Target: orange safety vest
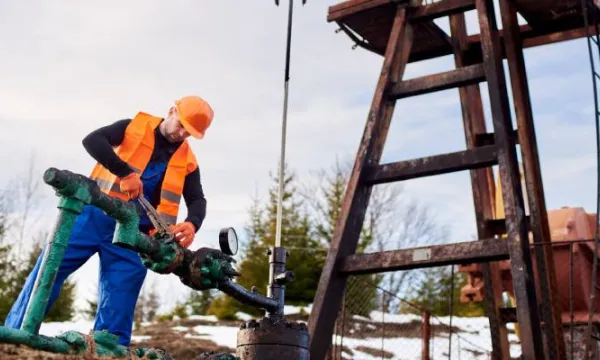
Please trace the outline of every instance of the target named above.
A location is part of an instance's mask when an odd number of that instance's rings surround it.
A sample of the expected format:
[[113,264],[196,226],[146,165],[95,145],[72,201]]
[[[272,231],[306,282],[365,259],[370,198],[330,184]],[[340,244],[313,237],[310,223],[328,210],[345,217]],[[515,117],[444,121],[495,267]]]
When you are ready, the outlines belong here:
[[[164,178],[162,183],[160,201],[156,211],[169,224],[176,224],[178,212],[186,176],[197,168],[198,164],[188,143],[185,139],[168,162]],[[154,147],[154,130],[160,123],[162,119],[140,111],[132,120],[126,129],[123,141],[115,150],[116,154],[132,168],[136,173],[141,174],[150,160]],[[91,172],[90,178],[96,181],[102,192],[125,201],[129,200],[128,196],[120,191],[120,179],[98,162]]]

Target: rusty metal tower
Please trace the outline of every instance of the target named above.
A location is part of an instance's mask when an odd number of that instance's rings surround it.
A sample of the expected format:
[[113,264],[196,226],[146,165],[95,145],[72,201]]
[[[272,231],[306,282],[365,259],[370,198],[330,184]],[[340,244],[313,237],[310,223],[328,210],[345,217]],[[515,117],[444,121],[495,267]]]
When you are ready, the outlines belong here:
[[[429,4],[416,0],[347,0],[329,8],[328,21],[336,23],[358,46],[385,57],[345,195],[344,202],[317,291],[309,321],[311,359],[323,360],[330,345],[335,321],[340,308],[348,276],[456,264],[480,264],[484,275],[494,359],[509,359],[507,333],[502,323],[510,311],[516,317],[521,331],[522,359],[566,359],[560,316],[555,302],[555,276],[551,248],[541,245],[550,241],[547,215],[523,53],[522,49],[585,37],[596,30],[584,25],[581,0],[499,0],[502,30],[497,27],[493,0],[442,0]],[[477,229],[479,240],[424,247],[363,254],[355,252],[373,185],[467,170],[470,171]],[[466,142],[466,150],[422,158],[383,164],[380,160],[396,102],[400,99],[458,87]],[[408,80],[402,80],[407,63],[453,54],[456,69]],[[510,259],[517,307],[503,310],[496,261]],[[493,219],[494,184],[491,166],[498,165],[505,213],[505,219]],[[494,131],[486,131],[480,82],[487,82]],[[513,130],[503,59],[507,59],[515,111],[517,128]],[[479,34],[467,35],[464,12],[475,10],[479,21]],[[525,215],[517,155],[521,152],[530,216]],[[433,19],[449,16],[450,36],[437,26]],[[529,241],[530,235],[539,250],[532,254]],[[518,25],[518,13],[527,21],[527,25]],[[593,11],[598,10],[594,2]]]

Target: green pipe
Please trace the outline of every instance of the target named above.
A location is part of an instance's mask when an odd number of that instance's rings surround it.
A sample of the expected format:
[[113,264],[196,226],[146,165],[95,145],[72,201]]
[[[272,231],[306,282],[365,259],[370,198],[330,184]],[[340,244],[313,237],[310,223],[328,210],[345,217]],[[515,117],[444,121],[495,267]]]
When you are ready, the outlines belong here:
[[140,236],[137,230],[138,216],[132,204],[110,197],[100,191],[95,182],[84,176],[66,171],[50,168],[44,174],[44,181],[55,188],[56,192],[61,198],[58,206],[60,213],[55,226],[51,241],[47,244],[31,297],[28,302],[21,329],[33,333],[37,333],[46,313],[49,298],[75,221],[85,205],[91,204],[96,206],[123,223],[120,227],[128,229],[123,236],[132,237]]
[[61,353],[66,354],[71,352],[71,346],[66,342],[59,339],[36,334],[31,333],[23,330],[10,328],[2,326],[0,326],[0,343],[23,344],[35,349],[54,352],[55,353]]
[[51,242],[47,245],[44,251],[44,256],[37,275],[32,294],[28,302],[21,329],[28,332],[37,334],[44,318],[45,317],[49,299],[61,263],[67,246],[72,228],[77,217],[82,211],[84,204],[81,200],[69,198],[62,198],[58,207],[61,209],[59,215]]
[[[68,331],[56,337],[50,337],[32,333],[22,330],[0,326],[0,343],[7,343],[19,345],[25,345],[33,349],[64,354],[86,354],[89,350],[88,346],[89,342],[86,338],[89,336],[75,331]],[[102,331],[95,331],[93,334],[93,341],[95,345],[95,356],[101,357],[118,358],[131,358],[132,353],[138,357],[148,359],[172,359],[166,352],[159,349],[147,348],[140,348],[132,350],[118,343],[118,337],[104,330]]]

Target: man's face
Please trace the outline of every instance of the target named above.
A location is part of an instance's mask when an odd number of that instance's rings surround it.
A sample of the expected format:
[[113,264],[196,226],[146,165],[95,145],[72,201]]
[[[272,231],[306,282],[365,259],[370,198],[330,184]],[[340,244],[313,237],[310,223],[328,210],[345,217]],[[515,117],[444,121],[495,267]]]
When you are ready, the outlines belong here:
[[165,120],[165,135],[167,139],[171,142],[180,142],[190,136],[181,123],[179,117],[176,107],[172,107],[170,110],[168,115]]

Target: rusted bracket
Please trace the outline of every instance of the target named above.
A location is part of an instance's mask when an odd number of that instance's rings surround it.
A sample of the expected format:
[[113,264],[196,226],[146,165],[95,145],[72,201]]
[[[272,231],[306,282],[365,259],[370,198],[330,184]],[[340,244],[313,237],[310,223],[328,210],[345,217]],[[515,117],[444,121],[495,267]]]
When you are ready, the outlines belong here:
[[379,55],[384,55],[370,44],[366,41],[358,38],[358,36],[353,33],[347,26],[340,22],[335,22],[340,26],[336,31],[337,34],[340,31],[342,31],[352,39],[355,43],[352,47],[353,51],[357,47],[359,46],[367,50]]

